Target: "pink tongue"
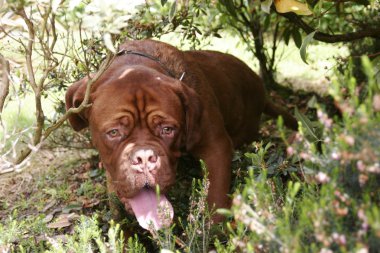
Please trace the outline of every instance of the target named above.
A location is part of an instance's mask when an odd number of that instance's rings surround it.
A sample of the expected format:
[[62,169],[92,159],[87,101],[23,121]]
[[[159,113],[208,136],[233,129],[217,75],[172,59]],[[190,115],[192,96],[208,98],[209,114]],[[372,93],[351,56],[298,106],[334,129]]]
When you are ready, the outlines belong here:
[[157,200],[157,195],[154,190],[150,189],[143,189],[134,197],[128,200],[137,219],[141,227],[142,227],[150,231],[153,227],[156,230],[158,230],[164,226],[169,226],[173,218],[173,209],[171,204],[162,193]]

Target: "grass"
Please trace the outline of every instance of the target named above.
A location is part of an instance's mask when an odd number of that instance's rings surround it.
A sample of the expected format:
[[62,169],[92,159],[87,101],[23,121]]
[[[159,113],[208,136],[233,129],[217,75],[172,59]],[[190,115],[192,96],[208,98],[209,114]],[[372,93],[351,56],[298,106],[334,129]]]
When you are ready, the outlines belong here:
[[[14,177],[2,177],[0,197],[1,201],[0,216],[1,223],[0,230],[0,248],[13,243],[13,249],[21,247],[32,249],[36,247],[44,248],[44,240],[49,236],[55,234],[54,229],[50,229],[46,226],[52,222],[61,214],[66,211],[70,211],[70,204],[79,201],[86,204],[88,210],[80,210],[85,212],[92,208],[91,202],[102,207],[105,207],[105,189],[104,185],[96,182],[98,181],[102,182],[103,178],[101,174],[95,177],[91,178],[88,173],[91,167],[88,163],[80,166],[80,162],[83,158],[71,152],[60,156],[57,153],[54,161],[50,160],[52,155],[51,151],[45,151],[49,156],[40,155],[34,160],[29,170],[17,175]],[[86,195],[78,194],[77,190],[86,185],[94,184],[93,191],[87,191]],[[61,228],[61,232],[68,232]],[[53,162],[50,166],[46,164]],[[103,211],[100,207],[99,212]]]
[[[0,128],[1,129],[0,134],[0,139],[12,139],[12,135],[13,135],[26,129],[31,129],[26,132],[30,133],[34,120],[34,112],[31,106],[25,106],[28,105],[33,105],[35,100],[30,96],[25,97],[27,98],[17,101],[11,101],[6,104],[3,112],[1,115],[3,123],[4,128]],[[9,143],[5,148],[9,147]]]

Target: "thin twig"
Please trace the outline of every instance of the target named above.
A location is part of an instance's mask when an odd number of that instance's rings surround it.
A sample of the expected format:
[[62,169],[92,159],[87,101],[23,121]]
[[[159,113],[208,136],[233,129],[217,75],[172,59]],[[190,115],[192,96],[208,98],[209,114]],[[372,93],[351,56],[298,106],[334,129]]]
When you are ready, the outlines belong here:
[[10,68],[9,63],[1,54],[0,57],[0,65],[2,68],[2,81],[0,85],[0,122],[3,108],[5,101],[6,98],[9,92],[9,84],[10,86],[9,78]]
[[35,36],[34,24],[32,22],[27,16],[24,9],[17,10],[17,14],[21,16],[25,22],[28,28],[28,32],[29,36],[28,41],[28,46],[24,45],[25,51],[25,55],[29,80],[30,84],[35,92],[37,91],[37,85],[35,80],[35,76],[32,61],[33,46],[34,42]]
[[83,109],[87,108],[92,105],[88,103],[89,101],[91,88],[93,83],[97,81],[98,79],[104,72],[109,66],[112,61],[114,57],[114,55],[112,54],[108,54],[105,60],[102,64],[98,72],[97,72],[93,78],[91,78],[87,81],[86,88],[85,96],[83,101],[79,107],[75,108],[71,108],[59,119],[58,119],[56,123],[46,129],[45,134],[44,132],[43,140],[46,140],[49,135],[54,131],[60,127],[68,118],[72,114],[81,112]]
[[277,48],[278,34],[279,26],[279,22],[276,22],[275,28],[273,36],[272,54],[272,55],[270,59],[269,66],[270,71],[274,72],[275,66],[274,68],[275,63],[276,53]]

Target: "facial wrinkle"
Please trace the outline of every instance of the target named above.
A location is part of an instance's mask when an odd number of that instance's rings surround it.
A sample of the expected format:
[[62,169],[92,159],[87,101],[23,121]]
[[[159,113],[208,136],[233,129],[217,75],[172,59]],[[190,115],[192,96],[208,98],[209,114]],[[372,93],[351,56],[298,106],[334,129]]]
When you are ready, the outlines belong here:
[[142,90],[138,90],[136,93],[135,97],[136,101],[136,106],[138,114],[138,120],[140,124],[141,125],[143,125],[145,123],[146,113],[145,108],[146,110],[146,98],[143,91]]

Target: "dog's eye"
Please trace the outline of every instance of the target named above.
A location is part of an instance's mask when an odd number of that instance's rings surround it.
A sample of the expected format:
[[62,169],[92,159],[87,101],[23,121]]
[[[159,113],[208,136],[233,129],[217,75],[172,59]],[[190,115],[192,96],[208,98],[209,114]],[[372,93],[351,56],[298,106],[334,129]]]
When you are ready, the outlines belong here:
[[171,137],[174,135],[174,128],[172,127],[163,127],[161,130],[161,135]]
[[112,138],[119,137],[120,135],[120,133],[118,129],[113,129],[109,131],[108,130],[107,135]]

